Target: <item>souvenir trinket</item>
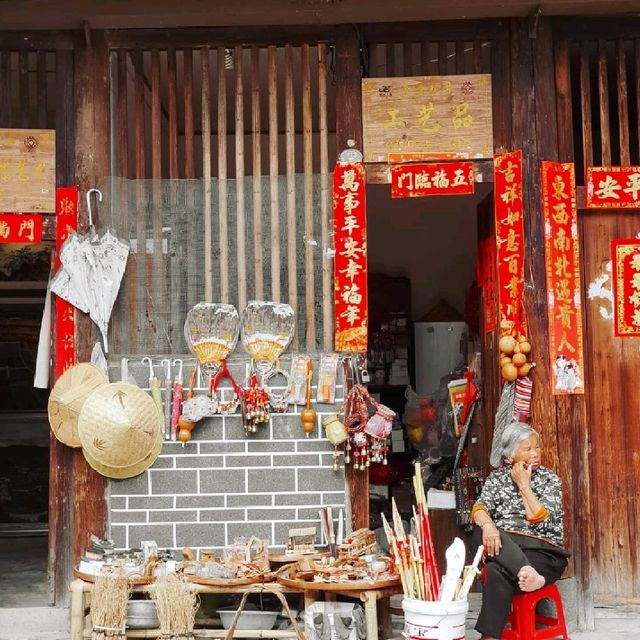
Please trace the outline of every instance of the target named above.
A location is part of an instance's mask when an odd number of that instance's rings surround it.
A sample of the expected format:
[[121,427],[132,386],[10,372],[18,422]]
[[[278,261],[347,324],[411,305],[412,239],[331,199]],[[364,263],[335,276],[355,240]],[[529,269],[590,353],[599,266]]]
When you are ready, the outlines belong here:
[[295,354],[292,358],[289,386],[289,394],[290,402],[297,405],[305,404],[306,398],[306,380],[307,368],[310,357],[304,354]]
[[269,396],[265,389],[259,386],[256,374],[251,374],[250,383],[242,392],[242,405],[243,427],[247,433],[255,433],[260,425],[268,424],[269,420]]
[[322,423],[330,443],[334,445],[333,462],[333,468],[336,472],[339,468],[339,456],[338,447],[348,439],[348,434],[345,426],[339,419],[337,415],[330,415],[324,419]]
[[[270,408],[273,412],[280,413],[284,413],[287,411],[290,399],[290,384],[289,386],[290,379],[288,374],[277,366],[264,375],[262,379],[262,383],[265,388],[268,395]],[[285,382],[283,391],[278,393],[269,387],[269,382],[279,375],[283,377]]]
[[[227,365],[226,360],[222,360],[220,369],[216,375],[210,381],[210,390],[217,403],[218,412],[223,415],[231,415],[235,414],[239,405],[242,395],[242,391],[232,376]],[[220,381],[226,377],[231,383],[233,393],[230,400],[224,401],[218,397],[218,390]]]
[[306,437],[309,437],[311,432],[314,430],[317,419],[317,414],[315,410],[311,408],[311,386],[313,366],[310,360],[307,365],[307,379],[306,402],[306,408],[300,413],[300,418]]
[[337,376],[337,368],[340,356],[336,353],[322,353],[320,359],[317,392],[317,403],[333,404],[335,401],[335,396]]

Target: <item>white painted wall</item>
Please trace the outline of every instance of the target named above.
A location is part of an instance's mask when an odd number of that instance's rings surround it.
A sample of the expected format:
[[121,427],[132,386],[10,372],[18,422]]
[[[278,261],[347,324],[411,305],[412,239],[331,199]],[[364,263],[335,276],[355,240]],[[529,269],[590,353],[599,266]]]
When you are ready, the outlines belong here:
[[369,270],[393,276],[405,276],[411,278],[412,296],[412,313],[414,321],[420,318],[437,302],[443,298],[460,311],[463,311],[466,291],[475,276],[477,233],[477,205],[491,189],[491,185],[476,185],[476,193],[471,196],[425,197],[419,198],[391,199],[390,185],[368,185],[367,192]]

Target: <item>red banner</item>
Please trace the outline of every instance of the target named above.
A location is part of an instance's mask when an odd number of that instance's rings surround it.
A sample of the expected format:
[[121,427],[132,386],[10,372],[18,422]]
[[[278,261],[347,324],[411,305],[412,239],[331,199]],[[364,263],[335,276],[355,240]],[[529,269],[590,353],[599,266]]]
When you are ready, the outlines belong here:
[[522,151],[517,151],[494,155],[494,189],[496,241],[496,257],[498,268],[498,291],[500,326],[502,334],[511,332],[514,328],[526,334],[522,301],[524,286],[524,235],[522,189]]
[[588,167],[586,185],[586,207],[599,209],[606,208],[640,208],[640,166],[624,166],[620,167]]
[[333,209],[335,248],[334,277],[335,321],[335,349],[339,352],[365,353],[367,349],[368,319],[367,292],[367,257],[365,183],[364,164],[360,162],[354,163],[337,163],[334,171],[333,182]]
[[16,243],[39,244],[42,240],[43,220],[41,215],[21,214],[0,214],[0,243]]
[[584,394],[584,369],[581,294],[580,257],[577,223],[576,189],[574,165],[569,163],[541,162],[542,180],[543,214],[545,226],[545,257],[547,292],[550,358],[552,375],[552,390],[554,395]]
[[473,162],[452,162],[450,163],[394,165],[390,167],[391,175],[391,194],[393,198],[426,196],[472,194],[474,193]]
[[615,335],[621,337],[640,336],[640,241],[636,239],[612,240],[612,251],[614,307],[614,327]]
[[[75,363],[75,333],[74,308],[71,304],[56,296],[55,301],[55,380],[69,367]],[[55,265],[57,270],[60,266],[60,251],[64,243],[71,233],[77,229],[78,205],[78,188],[74,187],[56,188],[56,250]]]
[[496,291],[496,245],[495,238],[491,237],[479,241],[478,249],[478,257],[477,278],[479,285],[482,289],[483,313],[483,317],[484,333],[490,333],[495,331],[497,322]]

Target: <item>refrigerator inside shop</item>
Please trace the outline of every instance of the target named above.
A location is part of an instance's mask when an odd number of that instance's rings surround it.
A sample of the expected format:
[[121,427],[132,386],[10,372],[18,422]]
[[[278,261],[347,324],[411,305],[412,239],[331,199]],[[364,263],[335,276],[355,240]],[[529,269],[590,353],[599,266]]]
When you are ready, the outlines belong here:
[[438,388],[442,377],[451,373],[465,361],[461,346],[468,332],[467,323],[459,321],[454,322],[414,322],[416,391],[421,396],[428,396],[434,394]]

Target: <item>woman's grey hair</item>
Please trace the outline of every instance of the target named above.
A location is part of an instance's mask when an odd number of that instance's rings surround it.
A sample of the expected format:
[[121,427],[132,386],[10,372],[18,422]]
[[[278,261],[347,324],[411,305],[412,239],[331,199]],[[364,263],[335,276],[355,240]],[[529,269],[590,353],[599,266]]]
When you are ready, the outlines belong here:
[[533,435],[539,438],[539,434],[528,424],[520,422],[516,422],[507,426],[504,431],[501,438],[502,460],[514,457],[519,442],[528,438]]

